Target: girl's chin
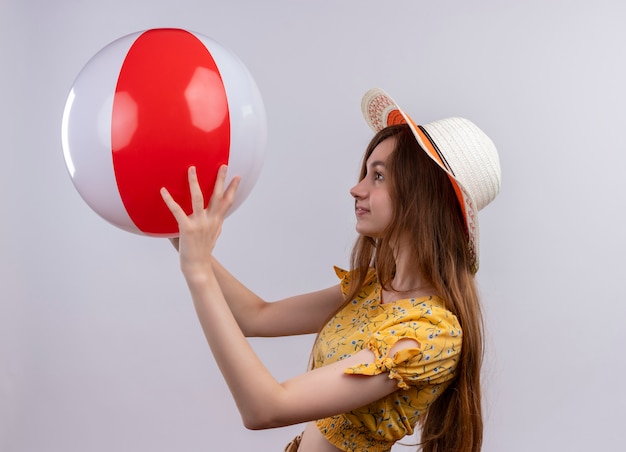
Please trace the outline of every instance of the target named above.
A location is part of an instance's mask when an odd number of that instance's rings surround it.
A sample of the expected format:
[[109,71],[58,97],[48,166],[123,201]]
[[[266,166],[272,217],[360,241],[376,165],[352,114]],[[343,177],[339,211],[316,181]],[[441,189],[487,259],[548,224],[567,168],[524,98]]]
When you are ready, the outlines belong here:
[[380,233],[367,228],[361,227],[357,224],[355,228],[357,233],[362,236],[368,237],[374,239],[378,238],[382,235]]

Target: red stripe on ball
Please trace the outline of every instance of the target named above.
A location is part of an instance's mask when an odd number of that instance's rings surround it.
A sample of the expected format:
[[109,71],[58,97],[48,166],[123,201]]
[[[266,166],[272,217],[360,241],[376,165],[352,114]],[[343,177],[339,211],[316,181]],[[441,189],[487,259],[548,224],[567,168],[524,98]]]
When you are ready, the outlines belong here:
[[187,181],[187,168],[195,164],[206,202],[211,194],[219,166],[228,163],[230,144],[230,120],[225,90],[219,70],[205,45],[188,31],[174,29],[154,29],[141,34],[131,47],[122,66],[117,84],[113,106],[111,133],[113,166],[121,199],[131,219],[142,232],[155,235],[176,233],[178,226],[160,197],[159,189],[165,186],[186,211],[190,212],[191,206]]

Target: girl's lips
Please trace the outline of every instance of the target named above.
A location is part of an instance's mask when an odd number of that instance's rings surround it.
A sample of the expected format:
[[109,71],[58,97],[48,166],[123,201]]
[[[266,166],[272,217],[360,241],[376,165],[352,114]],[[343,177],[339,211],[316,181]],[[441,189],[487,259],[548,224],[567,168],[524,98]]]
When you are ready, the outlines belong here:
[[368,213],[369,211],[368,209],[358,206],[355,207],[355,212],[357,216],[359,216]]

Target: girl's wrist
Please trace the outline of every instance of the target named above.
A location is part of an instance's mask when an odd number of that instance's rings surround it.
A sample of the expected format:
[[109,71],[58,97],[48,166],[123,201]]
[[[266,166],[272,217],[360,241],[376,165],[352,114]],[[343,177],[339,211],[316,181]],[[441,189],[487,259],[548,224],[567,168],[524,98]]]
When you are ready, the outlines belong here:
[[200,266],[184,267],[182,270],[184,277],[188,284],[200,285],[209,284],[213,281],[216,281],[213,271],[212,266],[211,265],[207,266]]

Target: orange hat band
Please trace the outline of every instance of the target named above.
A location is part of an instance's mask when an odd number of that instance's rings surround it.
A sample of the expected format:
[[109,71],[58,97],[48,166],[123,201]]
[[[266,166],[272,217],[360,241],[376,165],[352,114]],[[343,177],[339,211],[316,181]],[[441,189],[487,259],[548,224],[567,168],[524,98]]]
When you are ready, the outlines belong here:
[[[442,169],[446,170],[448,177],[451,182],[453,187],[462,212],[463,218],[466,219],[467,217],[464,194],[454,176],[454,173],[441,153],[424,128],[418,125],[407,115],[402,115],[397,109],[396,111],[391,112],[388,118],[388,123],[393,113],[397,112],[398,116],[402,117],[402,121],[398,121],[394,123],[406,123],[405,117],[407,118],[412,129],[419,137],[421,142],[426,149],[424,149],[439,165]],[[466,223],[466,228],[470,228],[469,227]]]
[[[436,162],[438,162],[441,168],[446,170],[448,177],[452,184],[464,218],[466,218],[465,200],[464,195],[455,178],[454,173],[441,153],[426,131],[421,126],[417,126],[415,129],[422,139],[422,141],[427,149],[426,150]],[[466,223],[466,229],[468,226]]]

